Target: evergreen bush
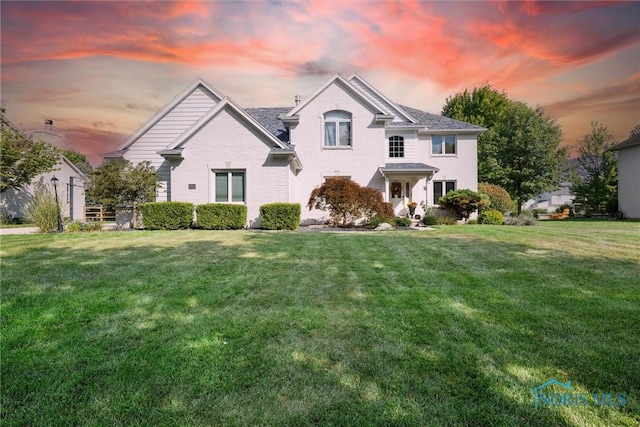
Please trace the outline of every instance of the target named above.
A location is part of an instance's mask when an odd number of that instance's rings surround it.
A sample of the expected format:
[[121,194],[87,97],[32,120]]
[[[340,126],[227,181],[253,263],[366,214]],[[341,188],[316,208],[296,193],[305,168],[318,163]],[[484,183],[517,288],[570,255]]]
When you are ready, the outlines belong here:
[[138,205],[142,215],[142,221],[145,229],[156,230],[170,230],[185,229],[190,227],[192,223],[194,206],[192,203],[184,202],[151,202]]
[[272,203],[263,205],[260,208],[261,228],[269,230],[293,230],[299,228],[301,217],[301,205],[298,203]]
[[246,205],[238,204],[211,203],[196,206],[196,222],[198,227],[209,230],[224,230],[241,229],[247,224],[247,209]]
[[478,220],[479,224],[498,225],[502,225],[504,222],[504,217],[502,213],[498,210],[488,210],[483,212],[479,215]]

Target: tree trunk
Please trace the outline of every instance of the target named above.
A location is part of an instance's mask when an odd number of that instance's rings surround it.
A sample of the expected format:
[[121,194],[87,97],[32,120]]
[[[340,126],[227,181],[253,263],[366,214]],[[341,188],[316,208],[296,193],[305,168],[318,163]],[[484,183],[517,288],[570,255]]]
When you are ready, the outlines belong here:
[[132,214],[132,225],[134,229],[136,229],[138,228],[137,219],[137,206],[136,201],[133,201]]

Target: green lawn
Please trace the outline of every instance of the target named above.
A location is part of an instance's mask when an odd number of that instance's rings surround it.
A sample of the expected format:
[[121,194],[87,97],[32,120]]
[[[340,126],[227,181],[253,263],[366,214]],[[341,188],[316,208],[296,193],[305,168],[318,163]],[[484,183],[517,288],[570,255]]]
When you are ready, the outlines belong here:
[[[118,232],[1,236],[1,396],[3,425],[183,425],[352,426],[391,425],[636,426],[640,421],[640,223],[555,221],[532,227],[482,226],[449,226],[430,231],[338,233],[238,231]],[[571,383],[575,394],[613,393],[613,404],[622,392],[626,405],[534,406],[533,388],[551,379]],[[546,390],[561,394],[567,391],[554,385]]]

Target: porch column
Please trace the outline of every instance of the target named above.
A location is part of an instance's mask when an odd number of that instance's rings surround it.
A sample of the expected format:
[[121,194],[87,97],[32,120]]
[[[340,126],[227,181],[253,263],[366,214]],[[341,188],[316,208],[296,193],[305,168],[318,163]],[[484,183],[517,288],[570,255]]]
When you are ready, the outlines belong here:
[[389,178],[385,175],[384,177],[385,181],[385,187],[384,202],[389,202],[390,186]]

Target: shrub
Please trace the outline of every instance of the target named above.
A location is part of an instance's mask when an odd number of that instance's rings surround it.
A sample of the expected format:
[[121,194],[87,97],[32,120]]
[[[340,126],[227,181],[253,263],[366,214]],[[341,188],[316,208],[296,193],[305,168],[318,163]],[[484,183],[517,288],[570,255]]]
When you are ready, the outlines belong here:
[[502,213],[498,210],[488,210],[483,212],[479,215],[478,220],[479,224],[498,225],[502,225],[504,222],[504,217]]
[[467,225],[476,225],[478,224],[478,220],[474,219],[470,220],[469,220],[464,224]]
[[564,203],[566,204],[561,205],[560,207],[556,208],[555,212],[557,213],[561,213],[566,209],[570,210],[569,211],[569,216],[572,217],[574,216],[574,212],[573,207],[571,204]]
[[498,185],[486,183],[478,183],[478,192],[487,195],[490,202],[491,209],[499,211],[503,214],[512,210],[513,204],[513,200],[507,191],[502,187]]
[[82,227],[80,222],[76,221],[70,223],[65,226],[65,232],[72,233],[80,232],[82,231]]
[[489,200],[487,196],[467,189],[452,191],[443,196],[439,200],[439,205],[454,215],[459,219],[468,219],[472,212],[489,205]]
[[422,219],[422,223],[427,226],[432,226],[437,224],[438,223],[438,219],[436,216],[432,215],[425,215]]
[[298,228],[300,224],[301,212],[301,207],[299,203],[273,203],[262,205],[260,208],[261,225],[263,229],[274,230],[293,230]]
[[393,219],[393,210],[391,206],[383,201],[382,193],[372,188],[362,187],[347,177],[334,177],[328,179],[319,187],[313,190],[307,205],[309,210],[314,209],[329,211],[330,223],[334,225],[348,226],[360,221],[368,224],[373,217],[378,216],[389,219]]
[[457,225],[457,220],[454,218],[448,217],[442,216],[444,217],[437,217],[436,219],[437,221],[437,225]]
[[50,232],[58,230],[59,207],[56,202],[55,197],[47,187],[41,185],[36,188],[33,200],[26,206],[25,213],[29,220],[39,227],[40,232]]
[[247,222],[247,209],[246,205],[236,204],[211,203],[197,206],[196,208],[197,226],[204,229],[213,230],[221,230],[242,229]]
[[83,231],[94,232],[98,232],[102,231],[103,226],[103,222],[99,221],[91,221],[84,224]]
[[186,202],[152,202],[139,205],[140,212],[142,213],[142,221],[145,229],[156,230],[172,230],[189,228],[193,220],[193,216],[194,204]]
[[541,208],[537,208],[531,210],[532,215],[536,218],[538,218],[540,214],[546,214],[548,213],[547,209]]
[[404,217],[397,217],[396,219],[395,217],[395,222],[396,226],[402,227],[406,227],[410,226],[412,222],[411,219]]
[[532,216],[526,214],[522,214],[515,216],[511,216],[505,217],[504,222],[505,225],[528,226],[537,224],[537,220]]

